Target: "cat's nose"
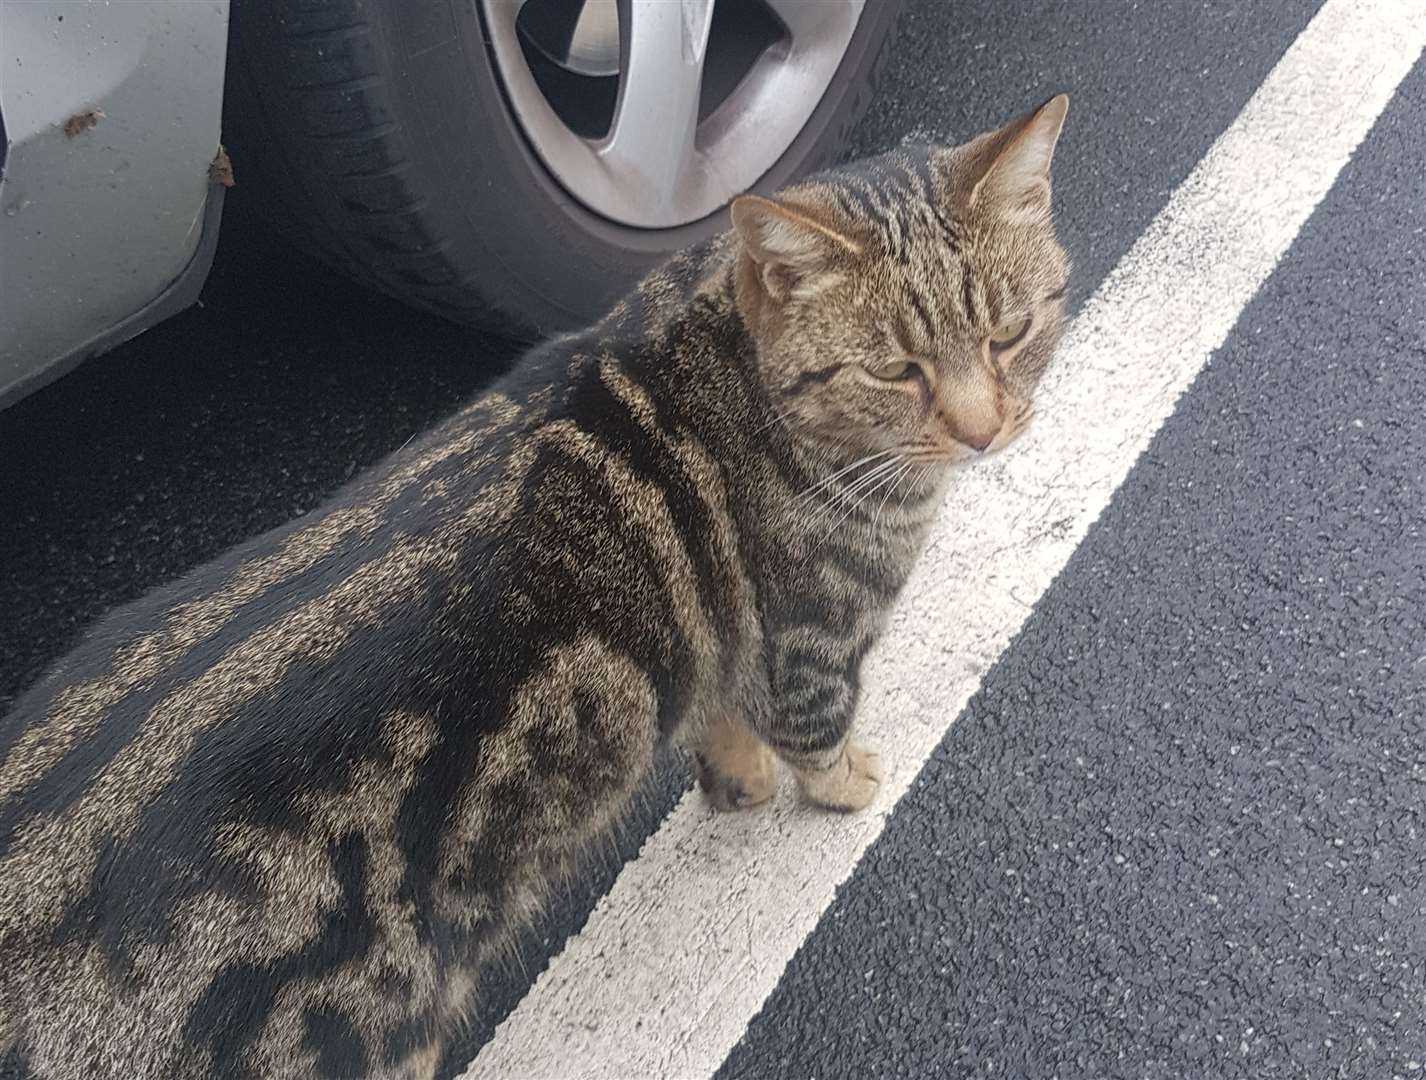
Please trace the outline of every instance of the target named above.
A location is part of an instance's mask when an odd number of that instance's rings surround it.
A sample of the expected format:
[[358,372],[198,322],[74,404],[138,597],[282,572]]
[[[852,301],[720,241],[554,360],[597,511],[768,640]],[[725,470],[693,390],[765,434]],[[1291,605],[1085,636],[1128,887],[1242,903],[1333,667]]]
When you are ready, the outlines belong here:
[[999,428],[992,430],[986,430],[978,432],[964,432],[959,437],[959,441],[979,452],[984,452],[993,442],[998,433]]

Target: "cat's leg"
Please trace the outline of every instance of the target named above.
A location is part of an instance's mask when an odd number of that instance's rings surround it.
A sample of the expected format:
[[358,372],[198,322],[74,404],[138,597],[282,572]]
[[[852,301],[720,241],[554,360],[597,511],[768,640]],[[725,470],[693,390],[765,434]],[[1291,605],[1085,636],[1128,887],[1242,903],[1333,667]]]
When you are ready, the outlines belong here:
[[759,729],[764,739],[793,771],[802,797],[814,805],[847,813],[865,808],[876,794],[882,775],[880,756],[852,739],[852,727],[858,696],[858,669],[861,655],[843,655],[819,641],[820,648],[810,648],[801,635],[792,635],[773,642],[773,704]]
[[728,712],[720,712],[706,723],[692,748],[698,783],[711,803],[720,810],[743,809],[766,802],[775,794],[777,783],[777,761],[770,748],[740,719]]

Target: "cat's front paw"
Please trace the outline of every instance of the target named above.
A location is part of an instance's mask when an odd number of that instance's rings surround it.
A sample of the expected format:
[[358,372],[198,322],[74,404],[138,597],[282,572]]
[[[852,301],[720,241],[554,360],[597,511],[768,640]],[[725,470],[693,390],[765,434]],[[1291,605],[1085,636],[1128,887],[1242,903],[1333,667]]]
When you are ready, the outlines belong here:
[[817,806],[842,812],[854,812],[865,808],[874,798],[882,778],[881,758],[877,752],[849,742],[840,758],[828,769],[817,771],[798,771],[799,788],[805,800]]
[[[698,783],[711,805],[722,811],[733,811],[751,808],[766,802],[775,794],[777,786],[777,767],[775,757],[763,747],[757,747],[754,751],[743,754],[737,761],[722,760],[717,763],[700,753],[693,756]],[[730,764],[737,767],[725,771]]]
[[768,801],[776,792],[778,780],[777,760],[769,747],[739,718],[729,711],[712,715],[697,733],[692,746],[695,772],[700,787],[715,809],[728,811],[745,809]]

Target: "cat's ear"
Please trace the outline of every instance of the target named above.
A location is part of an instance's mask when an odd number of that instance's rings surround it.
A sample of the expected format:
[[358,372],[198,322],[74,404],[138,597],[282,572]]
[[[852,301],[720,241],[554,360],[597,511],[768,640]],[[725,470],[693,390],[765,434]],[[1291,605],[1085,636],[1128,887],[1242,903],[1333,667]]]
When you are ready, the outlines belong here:
[[730,208],[733,224],[746,252],[756,265],[764,288],[773,300],[781,303],[797,287],[833,271],[846,257],[860,254],[860,245],[814,208],[775,201],[753,195],[745,195],[735,200]]
[[970,206],[989,206],[1012,220],[1025,217],[1039,218],[1049,211],[1051,196],[1051,168],[1053,157],[1069,106],[1069,96],[1060,94],[992,136],[970,192]]

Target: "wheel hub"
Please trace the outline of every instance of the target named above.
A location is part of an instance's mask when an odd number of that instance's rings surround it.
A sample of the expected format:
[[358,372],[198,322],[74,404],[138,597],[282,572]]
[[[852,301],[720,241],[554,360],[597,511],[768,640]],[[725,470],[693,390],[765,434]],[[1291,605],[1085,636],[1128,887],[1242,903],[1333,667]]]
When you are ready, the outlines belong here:
[[865,0],[546,0],[480,0],[490,41],[512,114],[540,160],[573,196],[592,210],[624,225],[666,229],[701,219],[755,183],[792,144],[831,85],[865,5]]

